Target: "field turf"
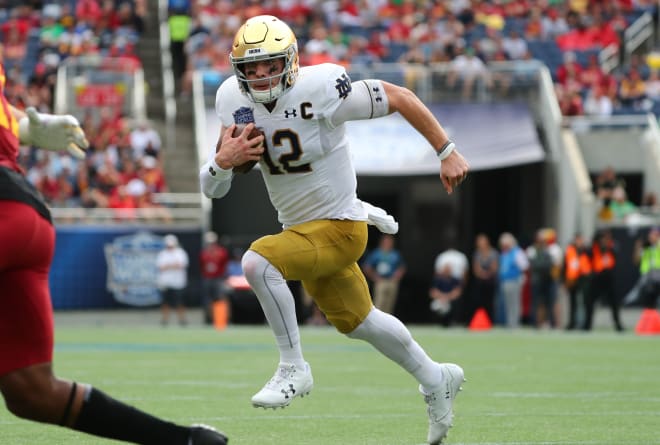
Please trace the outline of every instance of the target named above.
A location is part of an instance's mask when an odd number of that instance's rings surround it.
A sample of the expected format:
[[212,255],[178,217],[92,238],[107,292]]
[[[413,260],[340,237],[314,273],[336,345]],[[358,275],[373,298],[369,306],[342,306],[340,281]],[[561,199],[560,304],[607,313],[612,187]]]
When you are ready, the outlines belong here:
[[[264,327],[231,326],[222,332],[200,327],[61,326],[57,327],[55,369],[60,376],[91,383],[106,392],[157,415],[186,424],[205,422],[227,432],[231,445],[415,445],[425,443],[427,420],[423,400],[412,377],[371,349],[368,344],[346,338],[330,328],[306,327],[302,329],[303,346],[314,373],[315,387],[309,397],[295,400],[289,408],[277,410],[254,409],[248,400],[272,376],[278,357],[270,331]],[[445,443],[458,445],[535,444],[643,445],[660,444],[660,337],[639,337],[630,332],[622,334],[601,330],[590,334],[523,330],[512,332],[498,329],[479,333],[464,330],[411,326],[414,337],[436,360],[457,362],[465,368],[467,381],[455,404],[456,421]],[[0,406],[0,445],[106,444],[111,442],[62,429],[18,420]]]

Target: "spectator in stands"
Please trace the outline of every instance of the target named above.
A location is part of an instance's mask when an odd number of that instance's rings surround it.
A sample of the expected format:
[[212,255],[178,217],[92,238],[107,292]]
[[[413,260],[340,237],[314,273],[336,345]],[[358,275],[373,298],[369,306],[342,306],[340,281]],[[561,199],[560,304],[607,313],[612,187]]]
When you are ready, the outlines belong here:
[[581,75],[583,67],[578,63],[576,54],[572,51],[568,51],[564,52],[562,64],[557,68],[556,75],[557,82],[562,85],[566,85],[569,77],[571,73],[574,74],[574,77],[579,79]]
[[62,12],[62,7],[57,4],[48,4],[50,5],[45,5],[42,11],[40,33],[40,43],[42,47],[56,48],[59,44],[62,36],[66,29],[60,20]]
[[369,35],[369,37],[364,48],[368,53],[371,56],[378,61],[382,61],[388,57],[390,52],[389,46],[388,46],[390,42],[387,37],[386,34],[379,31],[372,31]]
[[587,65],[581,68],[578,76],[581,84],[586,88],[591,88],[597,86],[605,87],[606,75],[600,65],[597,54],[591,54],[588,58]]
[[160,153],[162,143],[160,136],[150,124],[148,120],[144,119],[139,119],[134,127],[130,132],[129,138],[130,140],[130,145],[133,150],[133,158],[137,160],[142,159],[145,155],[158,158]]
[[56,178],[55,194],[51,200],[51,205],[58,207],[70,207],[74,206],[74,187],[70,178],[70,170],[66,168],[60,171]]
[[101,18],[102,14],[102,10],[100,5],[97,0],[80,0],[76,2],[75,16],[79,22],[84,22],[90,24],[94,24]]
[[405,14],[395,18],[388,25],[386,33],[387,37],[390,42],[405,44],[409,39],[412,28],[415,26],[416,20],[413,14]]
[[528,58],[529,53],[528,46],[526,41],[520,34],[516,29],[511,29],[506,37],[503,38],[502,43],[503,48],[506,53],[511,60],[520,60]]
[[562,51],[584,51],[600,47],[600,43],[595,39],[598,37],[594,34],[594,30],[589,27],[585,16],[580,16],[575,27],[571,29],[566,33],[558,36],[555,40]]
[[637,70],[631,68],[623,77],[620,82],[618,98],[622,107],[631,108],[635,110],[639,110],[643,108],[646,97],[646,86],[644,81]]
[[[154,194],[145,187],[141,187],[142,193],[140,194],[136,194],[136,202],[139,214],[146,222],[158,222],[166,224],[172,223],[172,215],[169,208],[159,203],[154,200]],[[140,180],[134,179],[129,183],[127,187],[130,193],[132,183],[141,182]]]
[[141,161],[141,167],[138,171],[138,177],[143,180],[146,185],[148,190],[153,193],[162,193],[167,191],[167,187],[163,171],[157,159],[151,156],[144,156]]
[[604,19],[600,13],[593,13],[591,16],[591,21],[587,32],[591,33],[593,41],[592,48],[601,49],[613,45],[618,48],[620,45],[620,39],[618,34],[609,21]]
[[588,90],[587,96],[584,102],[584,113],[587,115],[601,117],[607,117],[612,115],[613,111],[613,104],[610,98],[606,93],[601,85],[595,85]]
[[486,61],[494,60],[497,54],[504,53],[508,59],[509,56],[505,49],[501,32],[494,28],[486,28],[484,36],[479,39],[474,41],[473,44],[477,50],[478,55]]
[[367,50],[368,40],[362,37],[353,37],[350,41],[347,53],[343,64],[347,66],[358,67],[362,65],[367,66],[380,61],[380,59],[372,53]]
[[480,2],[473,6],[474,10],[474,19],[477,24],[481,24],[487,27],[490,27],[502,30],[505,24],[505,13],[503,8],[499,5],[492,2]]
[[615,187],[612,193],[612,198],[609,207],[615,221],[623,221],[630,215],[637,212],[637,206],[627,198],[627,194],[623,186],[620,185]]
[[19,31],[15,26],[9,29],[9,34],[5,37],[3,45],[3,58],[5,63],[10,66],[20,64],[26,55],[27,48],[27,44],[25,40],[21,38]]
[[27,43],[28,35],[34,25],[29,15],[30,13],[30,9],[21,9],[20,7],[16,7],[11,10],[9,19],[0,25],[0,31],[3,37],[2,41],[5,45],[8,41],[9,36],[14,35],[17,40],[24,45]]
[[435,27],[434,33],[437,37],[437,41],[439,45],[444,46],[445,50],[450,56],[452,59],[455,55],[455,48],[460,45],[464,45],[465,29],[465,25],[453,13],[448,12],[444,20],[440,20]]
[[[324,24],[318,23],[311,27],[311,37],[304,46],[304,52],[307,57],[321,53],[330,53],[331,45],[327,39],[328,37],[328,31]],[[305,60],[300,63],[306,64]]]
[[489,71],[483,61],[476,56],[474,48],[469,47],[451,61],[447,78],[447,84],[449,88],[455,87],[460,80],[462,87],[462,97],[466,99],[472,96],[474,89],[475,81],[481,81],[486,88],[492,87],[492,79]]
[[119,221],[132,220],[136,218],[137,214],[136,210],[137,204],[134,196],[128,193],[126,185],[119,185],[114,188],[109,197],[108,203],[108,207],[114,210],[115,220]]
[[532,6],[529,13],[529,17],[525,24],[523,33],[524,37],[528,41],[534,41],[542,39],[544,31],[543,26],[543,21],[544,17],[541,8],[537,6]]
[[352,36],[342,31],[342,28],[337,24],[333,24],[328,31],[327,41],[329,46],[328,52],[337,60],[345,60],[348,49]]
[[158,253],[156,263],[159,271],[158,278],[158,285],[162,293],[162,299],[161,312],[162,314],[161,325],[168,325],[170,313],[170,308],[176,308],[179,323],[183,326],[187,324],[185,305],[184,298],[187,285],[187,274],[189,262],[188,256],[185,250],[181,248],[177,237],[173,234],[169,234],[164,237],[165,248]]
[[648,77],[645,82],[645,96],[649,99],[656,103],[660,103],[660,77],[658,69],[651,69]]
[[559,102],[559,106],[563,116],[579,116],[584,114],[583,103],[581,95],[578,91],[570,90],[557,89],[557,94]]
[[541,38],[544,40],[553,40],[569,31],[569,28],[566,20],[560,12],[559,9],[563,5],[555,3],[554,5],[546,8],[543,15],[542,22],[542,27]]

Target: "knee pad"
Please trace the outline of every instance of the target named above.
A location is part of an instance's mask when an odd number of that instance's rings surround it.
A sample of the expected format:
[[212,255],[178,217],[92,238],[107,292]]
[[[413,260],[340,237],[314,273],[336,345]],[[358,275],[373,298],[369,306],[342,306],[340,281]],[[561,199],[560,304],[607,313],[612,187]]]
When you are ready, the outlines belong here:
[[245,276],[248,281],[255,276],[258,267],[261,261],[263,261],[263,257],[262,257],[253,251],[247,250],[242,257],[241,262],[242,269]]

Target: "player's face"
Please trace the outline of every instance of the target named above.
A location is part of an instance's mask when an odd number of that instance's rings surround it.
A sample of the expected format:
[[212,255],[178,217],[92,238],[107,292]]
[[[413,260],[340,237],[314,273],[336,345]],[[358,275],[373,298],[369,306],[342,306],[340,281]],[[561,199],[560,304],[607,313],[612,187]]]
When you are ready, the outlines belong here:
[[267,90],[278,85],[280,82],[284,67],[284,58],[278,58],[274,59],[264,60],[244,63],[243,70],[248,81],[252,81],[250,85],[252,89],[259,90]]

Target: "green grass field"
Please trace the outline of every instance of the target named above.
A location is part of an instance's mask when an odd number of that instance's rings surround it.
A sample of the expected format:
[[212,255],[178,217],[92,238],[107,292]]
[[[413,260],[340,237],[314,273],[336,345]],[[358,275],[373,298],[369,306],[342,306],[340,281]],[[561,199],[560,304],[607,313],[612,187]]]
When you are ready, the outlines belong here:
[[[274,372],[278,357],[270,332],[266,327],[231,327],[223,332],[200,328],[68,327],[57,329],[55,368],[59,375],[90,383],[115,396],[155,414],[186,424],[203,421],[227,432],[231,445],[417,445],[425,442],[427,421],[424,404],[413,378],[375,352],[365,343],[349,339],[328,328],[302,328],[303,347],[314,372],[315,388],[308,398],[298,399],[285,410],[254,409],[248,400]],[[455,426],[450,432],[447,444],[562,444],[625,445],[660,444],[660,338],[600,331],[588,334],[576,333],[496,330],[480,333],[456,329],[445,330],[433,327],[410,327],[417,340],[435,359],[462,364],[468,379],[455,404]],[[0,443],[9,445],[102,444],[109,442],[51,426],[45,426],[19,420],[0,407]]]

